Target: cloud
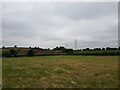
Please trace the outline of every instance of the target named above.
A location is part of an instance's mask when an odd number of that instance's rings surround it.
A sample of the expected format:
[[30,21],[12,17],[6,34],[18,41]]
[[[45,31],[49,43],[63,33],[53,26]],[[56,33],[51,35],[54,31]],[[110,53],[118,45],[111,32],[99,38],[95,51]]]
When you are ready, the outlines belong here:
[[25,3],[3,3],[3,45],[8,46],[12,46],[16,44],[19,46],[39,46],[45,48],[49,48],[47,47],[53,48],[57,45],[63,45],[68,44],[69,49],[70,48],[74,48],[74,40],[77,39],[78,44],[78,48],[83,48],[88,47],[92,48],[97,47],[104,47],[108,46],[115,47],[117,46],[117,36],[118,38],[117,32],[118,34],[117,25],[118,21],[117,3],[102,3],[92,2],[86,3],[64,2],[57,3],[53,2],[49,3],[42,3],[44,2],[38,3],[27,3],[23,2]]

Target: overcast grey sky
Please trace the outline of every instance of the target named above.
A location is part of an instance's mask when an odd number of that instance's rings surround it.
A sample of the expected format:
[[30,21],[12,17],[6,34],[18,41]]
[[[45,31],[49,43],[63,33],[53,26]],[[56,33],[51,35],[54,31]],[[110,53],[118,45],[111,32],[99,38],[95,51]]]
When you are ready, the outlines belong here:
[[32,3],[24,2],[23,3],[17,2],[5,2],[3,3],[2,12],[2,16],[3,14],[2,21],[2,26],[3,24],[2,31],[3,40],[2,43],[5,46],[12,46],[16,45],[21,46],[38,46],[42,48],[53,48],[57,46],[64,46],[67,44],[68,49],[69,48],[74,48],[75,39],[77,39],[77,47],[79,48],[83,48],[90,47],[88,48],[103,47],[109,47],[107,46],[113,47],[117,47],[118,43],[118,3],[108,2],[107,3],[103,2],[65,2],[57,2],[59,3],[51,2],[52,3],[47,2],[43,3],[43,2],[36,3]]

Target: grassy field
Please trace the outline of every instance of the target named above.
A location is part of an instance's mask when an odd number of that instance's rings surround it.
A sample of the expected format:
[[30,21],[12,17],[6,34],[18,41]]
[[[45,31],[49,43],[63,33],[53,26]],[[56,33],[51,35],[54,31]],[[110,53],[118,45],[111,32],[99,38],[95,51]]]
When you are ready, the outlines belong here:
[[0,90],[2,87],[2,82],[1,84],[2,78],[2,58],[0,56]]
[[118,56],[37,56],[33,57],[25,57],[7,58],[3,58],[3,63],[2,61],[3,67],[2,66],[3,71],[3,80],[4,80],[3,84],[3,88],[117,88],[118,86]]

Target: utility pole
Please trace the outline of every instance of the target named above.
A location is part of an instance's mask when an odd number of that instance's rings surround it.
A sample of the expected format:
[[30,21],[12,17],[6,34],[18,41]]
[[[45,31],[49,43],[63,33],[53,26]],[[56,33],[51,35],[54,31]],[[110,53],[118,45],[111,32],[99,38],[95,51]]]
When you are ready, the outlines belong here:
[[77,39],[75,39],[75,50],[77,50]]
[[69,44],[64,45],[66,46],[66,50],[67,49],[67,45]]

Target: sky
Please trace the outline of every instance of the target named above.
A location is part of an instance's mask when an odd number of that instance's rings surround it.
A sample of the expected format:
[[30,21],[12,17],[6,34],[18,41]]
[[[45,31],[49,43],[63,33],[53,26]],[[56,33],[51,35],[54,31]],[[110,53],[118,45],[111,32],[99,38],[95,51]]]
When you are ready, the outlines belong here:
[[101,47],[99,48],[108,47],[117,47],[118,45],[118,3],[116,2],[65,2],[4,2],[2,5],[2,45],[5,46],[12,46],[16,45],[20,47],[27,47],[31,46],[33,47],[35,46],[43,48],[54,48],[57,46],[64,46],[68,48],[75,48],[75,38],[77,41],[77,47],[78,49],[89,48],[94,48]]

